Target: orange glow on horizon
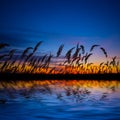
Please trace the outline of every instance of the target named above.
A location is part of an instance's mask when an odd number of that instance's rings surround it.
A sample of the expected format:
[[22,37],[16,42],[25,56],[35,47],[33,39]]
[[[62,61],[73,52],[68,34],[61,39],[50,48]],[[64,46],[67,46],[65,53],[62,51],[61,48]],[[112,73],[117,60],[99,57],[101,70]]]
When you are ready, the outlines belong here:
[[[17,67],[16,68],[16,72],[19,73],[32,73],[36,74],[34,73],[41,74],[96,74],[101,73],[99,74],[110,73],[119,73],[120,71],[120,65],[116,66],[118,65],[107,65],[107,63],[104,64],[100,63],[102,64],[97,64],[89,63],[85,64],[81,63],[80,65],[74,64],[70,64],[62,65],[62,64],[60,65],[52,64],[47,67],[39,67],[37,66],[35,67],[28,64],[25,64],[24,68],[23,65],[20,65]],[[14,73],[15,67],[13,68],[8,67],[7,70],[3,71],[5,72],[6,71],[10,71]],[[15,63],[16,66],[17,66],[18,63]]]

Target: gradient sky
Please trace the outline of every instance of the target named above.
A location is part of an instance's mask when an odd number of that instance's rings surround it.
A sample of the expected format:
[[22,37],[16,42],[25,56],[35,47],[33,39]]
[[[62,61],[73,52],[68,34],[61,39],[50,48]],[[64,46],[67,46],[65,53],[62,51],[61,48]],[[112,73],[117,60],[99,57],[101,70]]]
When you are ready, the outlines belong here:
[[43,52],[50,52],[55,53],[61,43],[65,44],[65,51],[74,46],[78,43],[83,44],[88,49],[91,45],[95,44],[99,44],[104,47],[105,47],[111,57],[116,55],[120,57],[120,0],[0,0],[0,42],[10,43],[10,45],[20,49],[30,46],[34,46],[38,41],[44,41],[42,46],[39,48]]

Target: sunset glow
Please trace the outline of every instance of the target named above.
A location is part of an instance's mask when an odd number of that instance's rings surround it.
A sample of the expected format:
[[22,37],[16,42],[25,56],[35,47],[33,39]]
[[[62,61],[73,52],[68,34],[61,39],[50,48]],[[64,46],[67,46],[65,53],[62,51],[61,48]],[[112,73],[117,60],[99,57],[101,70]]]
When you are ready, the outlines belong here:
[[0,0],[0,120],[120,120],[120,0]]

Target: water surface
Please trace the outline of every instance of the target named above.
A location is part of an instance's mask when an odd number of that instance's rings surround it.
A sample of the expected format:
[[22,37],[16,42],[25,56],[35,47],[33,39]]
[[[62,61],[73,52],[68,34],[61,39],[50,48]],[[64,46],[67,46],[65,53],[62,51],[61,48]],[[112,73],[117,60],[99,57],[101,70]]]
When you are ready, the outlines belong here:
[[109,81],[103,80],[99,81],[95,80],[58,80],[30,81],[24,81],[20,80],[22,81],[11,81],[7,82],[3,81],[0,82],[0,120],[51,120],[60,120],[62,119],[75,120],[79,119],[84,120],[95,120],[93,119],[102,120],[119,120],[120,118],[120,82],[116,80]]

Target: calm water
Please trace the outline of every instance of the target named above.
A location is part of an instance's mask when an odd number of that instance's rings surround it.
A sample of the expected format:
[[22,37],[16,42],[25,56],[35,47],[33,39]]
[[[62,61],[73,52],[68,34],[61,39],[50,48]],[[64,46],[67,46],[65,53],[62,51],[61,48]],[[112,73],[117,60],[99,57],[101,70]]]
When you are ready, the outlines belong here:
[[111,81],[83,80],[78,80],[80,81],[74,80],[67,81],[63,80],[47,80],[43,81],[22,81],[12,82],[14,81],[8,82],[0,82],[0,120],[59,120],[63,119],[74,120],[96,120],[94,119],[101,120],[120,120],[120,81],[116,81],[116,80]]

